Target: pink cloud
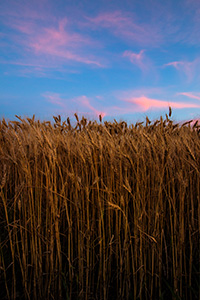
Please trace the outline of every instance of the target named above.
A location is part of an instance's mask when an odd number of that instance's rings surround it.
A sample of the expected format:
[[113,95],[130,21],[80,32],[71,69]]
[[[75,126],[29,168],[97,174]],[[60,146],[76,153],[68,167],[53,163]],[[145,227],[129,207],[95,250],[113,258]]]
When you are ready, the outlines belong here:
[[49,65],[56,61],[60,65],[65,64],[69,62],[77,62],[85,64],[92,65],[99,67],[105,67],[96,56],[92,55],[92,51],[97,47],[97,43],[96,43],[90,38],[84,35],[71,30],[69,22],[67,18],[62,18],[64,19],[59,20],[57,27],[53,25],[46,25],[37,23],[34,19],[29,20],[23,19],[14,19],[11,23],[7,23],[7,26],[12,27],[17,33],[10,34],[10,39],[20,46],[21,50],[23,46],[23,53],[27,53],[29,57],[29,61],[37,57],[39,60],[40,56],[45,61],[49,60]]
[[10,25],[7,23],[8,26],[12,27],[12,28],[21,33],[25,34],[30,35],[34,34],[34,32],[36,28],[35,23],[31,20],[27,21],[18,19],[15,19]]
[[143,58],[143,54],[145,51],[146,50],[141,50],[138,54],[131,51],[126,50],[123,54],[124,57],[129,57],[130,61],[133,63],[141,62]]
[[64,103],[64,99],[62,99],[58,93],[47,92],[41,95],[49,102],[53,104],[58,105],[62,107],[65,107]]
[[103,101],[104,97],[100,95],[96,95],[95,98],[101,101],[102,99]]
[[123,54],[123,57],[128,57],[131,62],[132,63],[138,67],[145,73],[150,69],[152,70],[153,68],[152,64],[148,58],[144,55],[145,50],[143,48],[139,53],[135,53],[131,51],[126,50]]
[[118,37],[122,38],[130,42],[135,42],[141,45],[149,45],[154,46],[160,43],[160,41],[162,38],[157,27],[147,24],[138,25],[135,19],[137,19],[132,15],[123,13],[123,12],[118,10],[118,11],[102,13],[93,18],[86,17],[89,23],[88,25],[92,29],[98,29],[103,28],[108,30]]
[[177,93],[177,95],[183,95],[190,98],[200,100],[200,95],[198,96],[195,95],[191,93],[181,92],[183,93]]
[[[46,92],[42,95],[48,102],[60,107],[61,113],[66,112],[72,114],[76,112],[83,115],[94,115],[98,118],[99,115],[102,115],[102,117],[109,116],[116,116],[133,113],[140,112],[144,112],[150,109],[150,108],[155,109],[164,109],[168,110],[171,105],[172,109],[195,108],[200,108],[200,105],[194,103],[190,103],[169,101],[147,97],[143,95],[143,96],[125,98],[121,101],[121,103],[110,106],[107,106],[102,109],[97,108],[98,104],[94,98],[99,98],[95,96],[92,98],[90,98],[85,95],[82,95],[74,98],[70,98],[64,97],[57,93]],[[122,104],[122,102],[126,102],[126,105]],[[76,110],[78,105],[78,111]]]
[[[31,43],[30,46],[34,48],[37,52],[44,52],[44,51],[51,54],[62,49],[61,47],[68,47],[68,49],[73,48],[77,48],[81,45],[88,45],[91,43],[90,39],[83,36],[83,35],[72,32],[66,29],[68,22],[67,18],[63,18],[65,19],[60,20],[58,24],[58,28],[52,27],[47,27],[41,28],[40,33],[35,36],[31,39]],[[66,50],[65,48],[62,50]]]
[[48,55],[62,59],[70,60],[79,62],[87,64],[92,64],[101,67],[103,66],[100,62],[95,59],[90,59],[91,55],[84,56],[78,53],[84,46],[88,46],[92,44],[89,38],[87,38],[80,34],[68,31],[65,29],[68,22],[66,18],[59,22],[58,30],[54,28],[48,27],[50,28],[45,28],[38,34],[31,39],[29,46],[38,54],[43,54]]
[[143,96],[139,97],[135,97],[125,100],[124,101],[135,104],[139,107],[144,111],[148,110],[150,108],[167,108],[170,106],[173,108],[200,108],[200,105],[190,103],[178,102],[180,103],[170,101],[166,101],[150,98]]
[[172,66],[177,69],[180,73],[185,73],[187,77],[189,82],[191,82],[195,76],[195,75],[199,69],[200,65],[200,59],[198,58],[191,62],[185,61],[176,61],[165,64],[164,67],[171,66]]
[[105,111],[101,111],[97,109],[93,106],[91,105],[90,100],[89,98],[83,95],[84,96],[81,96],[77,98],[76,99],[77,102],[81,103],[84,107],[84,108],[88,108],[91,111],[98,117],[100,114],[102,117],[102,118],[106,116],[106,112]]
[[163,66],[172,66],[176,68],[177,70],[182,63],[183,65],[183,62],[179,61],[173,61],[175,62],[168,63]]
[[[164,94],[165,96],[167,93],[167,92],[164,88],[154,87],[151,87],[147,88],[143,88],[126,90],[116,91],[113,93],[114,97],[120,101],[121,103],[125,102],[129,104],[133,102],[129,100],[132,99],[139,99],[141,96],[149,99],[162,98]],[[130,108],[134,107],[131,104]]]
[[78,110],[75,107],[76,107],[77,103],[79,108],[79,114],[81,110],[84,116],[84,114],[87,114],[91,113],[94,114],[97,118],[100,114],[104,118],[107,113],[103,110],[96,109],[95,106],[91,104],[91,99],[84,95],[73,98],[72,99],[64,97],[57,93],[50,92],[47,92],[42,94],[42,96],[50,103],[54,104],[62,108],[62,113],[65,111],[69,112],[74,113]]

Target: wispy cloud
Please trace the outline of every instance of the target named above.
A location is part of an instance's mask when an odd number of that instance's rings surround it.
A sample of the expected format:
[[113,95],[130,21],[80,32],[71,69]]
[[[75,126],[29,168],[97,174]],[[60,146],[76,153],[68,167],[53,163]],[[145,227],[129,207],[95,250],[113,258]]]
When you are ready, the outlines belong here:
[[66,106],[65,99],[61,98],[60,94],[59,93],[45,92],[47,93],[43,93],[42,95],[47,101],[51,103],[59,106],[64,107]]
[[116,90],[118,91],[114,92],[114,96],[121,101],[126,101],[123,99],[128,99],[141,97],[141,95],[144,95],[149,98],[154,98],[155,96],[159,98],[163,96],[165,94],[166,96],[167,90],[160,87],[145,87],[147,88],[142,88],[126,90]]
[[[52,78],[56,79],[65,80],[72,74],[76,74],[80,73],[77,68],[71,67],[66,68],[60,64],[59,65],[57,61],[52,60],[50,64],[50,60],[46,60],[41,57],[30,57],[30,59],[25,59],[20,58],[17,62],[17,60],[11,60],[9,61],[0,59],[0,64],[2,65],[6,65],[6,69],[7,69],[4,73],[4,75],[10,75],[20,77],[26,77],[31,78],[29,77],[48,78]],[[14,66],[14,68],[11,67]]]
[[123,54],[124,57],[129,57],[130,61],[133,63],[141,63],[141,62],[143,58],[143,54],[145,51],[146,50],[142,50],[138,53],[135,53],[131,51],[126,50]]
[[124,39],[130,43],[137,43],[140,45],[145,45],[154,46],[160,43],[161,36],[158,31],[156,27],[149,24],[142,23],[144,24],[138,24],[135,16],[125,13],[118,9],[117,11],[101,13],[95,17],[91,18],[90,16],[86,18],[91,29],[97,30],[102,29],[106,29],[119,38]]
[[143,73],[145,73],[149,70],[153,68],[152,64],[149,59],[144,55],[145,51],[143,48],[139,53],[135,53],[131,51],[128,50],[124,51],[123,56],[123,57],[127,57],[131,62],[131,63],[135,65],[139,68],[140,68]]
[[83,107],[88,109],[91,111],[97,116],[101,115],[102,117],[106,116],[106,111],[99,110],[97,109],[92,105],[91,104],[91,100],[87,97],[84,95],[79,97],[78,97],[75,99],[76,101],[77,102],[81,104],[82,104]]
[[[67,30],[68,19],[64,18],[58,22],[58,29],[52,26],[41,28],[37,31],[34,30],[36,33],[29,36],[27,46],[37,54],[49,55],[55,58],[59,58],[62,60],[77,61],[86,64],[92,64],[102,68],[102,64],[96,59],[92,59],[92,55],[81,55],[81,51],[84,47],[92,46],[92,41],[87,37],[78,33]],[[24,26],[23,24],[22,29],[18,26],[18,29],[23,31]],[[27,30],[31,33],[32,27]]]
[[[92,99],[86,96],[87,95],[82,95],[77,97],[71,98],[65,97],[62,95],[58,93],[48,92],[42,94],[42,98],[43,96],[48,102],[57,106],[58,107],[62,108],[62,113],[71,111],[69,112],[73,113],[77,112],[77,104],[78,106],[78,113],[83,112],[81,113],[86,114],[90,113],[96,117],[100,115],[104,118],[107,114],[105,109],[101,109],[103,110],[97,108],[97,102],[96,105],[94,99]],[[94,102],[93,104],[91,103]]]
[[[14,65],[24,64],[27,66],[38,64],[42,67],[41,64],[45,68],[57,68],[63,66],[72,65],[76,66],[76,63],[100,68],[104,67],[103,59],[99,58],[94,54],[98,45],[95,41],[88,36],[75,30],[75,28],[72,30],[70,21],[66,18],[59,19],[57,20],[53,19],[53,22],[42,21],[38,22],[35,18],[30,19],[13,17],[12,22],[4,19],[4,26],[11,29],[10,33],[7,36],[7,42],[4,46],[8,48],[9,47],[11,51],[18,52],[18,61],[14,60]],[[13,59],[7,59],[7,64],[12,64]],[[33,69],[34,73],[38,70]]]
[[182,95],[193,99],[200,100],[200,93],[197,93],[197,95],[192,94],[194,93],[187,92],[183,92],[181,93],[177,93],[177,95]]
[[191,82],[194,78],[197,72],[198,69],[199,71],[200,63],[200,58],[196,58],[196,59],[190,62],[188,61],[175,61],[165,64],[164,67],[168,67],[171,66],[178,70],[181,73],[185,73],[189,82]]

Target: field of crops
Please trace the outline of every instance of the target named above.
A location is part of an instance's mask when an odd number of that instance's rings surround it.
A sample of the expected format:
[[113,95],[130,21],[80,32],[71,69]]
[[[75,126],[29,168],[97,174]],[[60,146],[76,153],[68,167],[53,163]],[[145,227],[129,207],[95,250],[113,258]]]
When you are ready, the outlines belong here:
[[147,117],[145,122],[128,126],[125,122],[102,122],[101,117],[99,121],[90,122],[83,117],[80,121],[76,115],[76,125],[71,125],[69,117],[64,123],[59,116],[54,118],[54,122],[45,122],[17,117],[16,121],[0,120],[0,299],[116,299],[199,299],[200,294],[200,133],[197,122],[193,125],[189,122],[183,125],[175,124],[170,119],[171,111],[165,117],[151,123]]

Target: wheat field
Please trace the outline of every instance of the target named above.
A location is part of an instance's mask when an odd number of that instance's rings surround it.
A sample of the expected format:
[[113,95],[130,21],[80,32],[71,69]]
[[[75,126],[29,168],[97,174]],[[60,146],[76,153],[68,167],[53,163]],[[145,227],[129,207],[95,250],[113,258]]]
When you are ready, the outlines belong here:
[[36,120],[35,117],[23,119],[17,116],[17,121],[0,120],[0,299],[105,299],[200,299],[200,134],[198,122],[190,121],[184,124],[175,124],[171,119],[171,108],[169,114],[153,122],[146,118],[145,122],[128,125],[124,122],[103,122],[100,115],[99,121],[89,121],[83,117],[80,121],[75,113],[76,124],[72,125],[69,118],[63,122],[60,116],[54,117],[54,122]]

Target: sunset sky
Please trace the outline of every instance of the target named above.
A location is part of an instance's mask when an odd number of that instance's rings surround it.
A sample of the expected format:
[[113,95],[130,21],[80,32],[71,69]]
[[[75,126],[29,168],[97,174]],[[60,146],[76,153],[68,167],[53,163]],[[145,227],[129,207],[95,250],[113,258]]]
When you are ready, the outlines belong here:
[[168,107],[172,106],[172,116],[174,120],[179,121],[199,118],[200,112],[200,0],[171,0],[167,1],[153,0],[56,0],[0,0],[0,118],[15,119],[15,115],[31,117],[34,113],[40,119],[51,119],[53,115],[60,115],[64,118],[71,116],[75,113],[90,119],[96,119],[100,113],[106,121],[114,119],[135,122],[143,119],[147,116],[154,119],[168,112]]

